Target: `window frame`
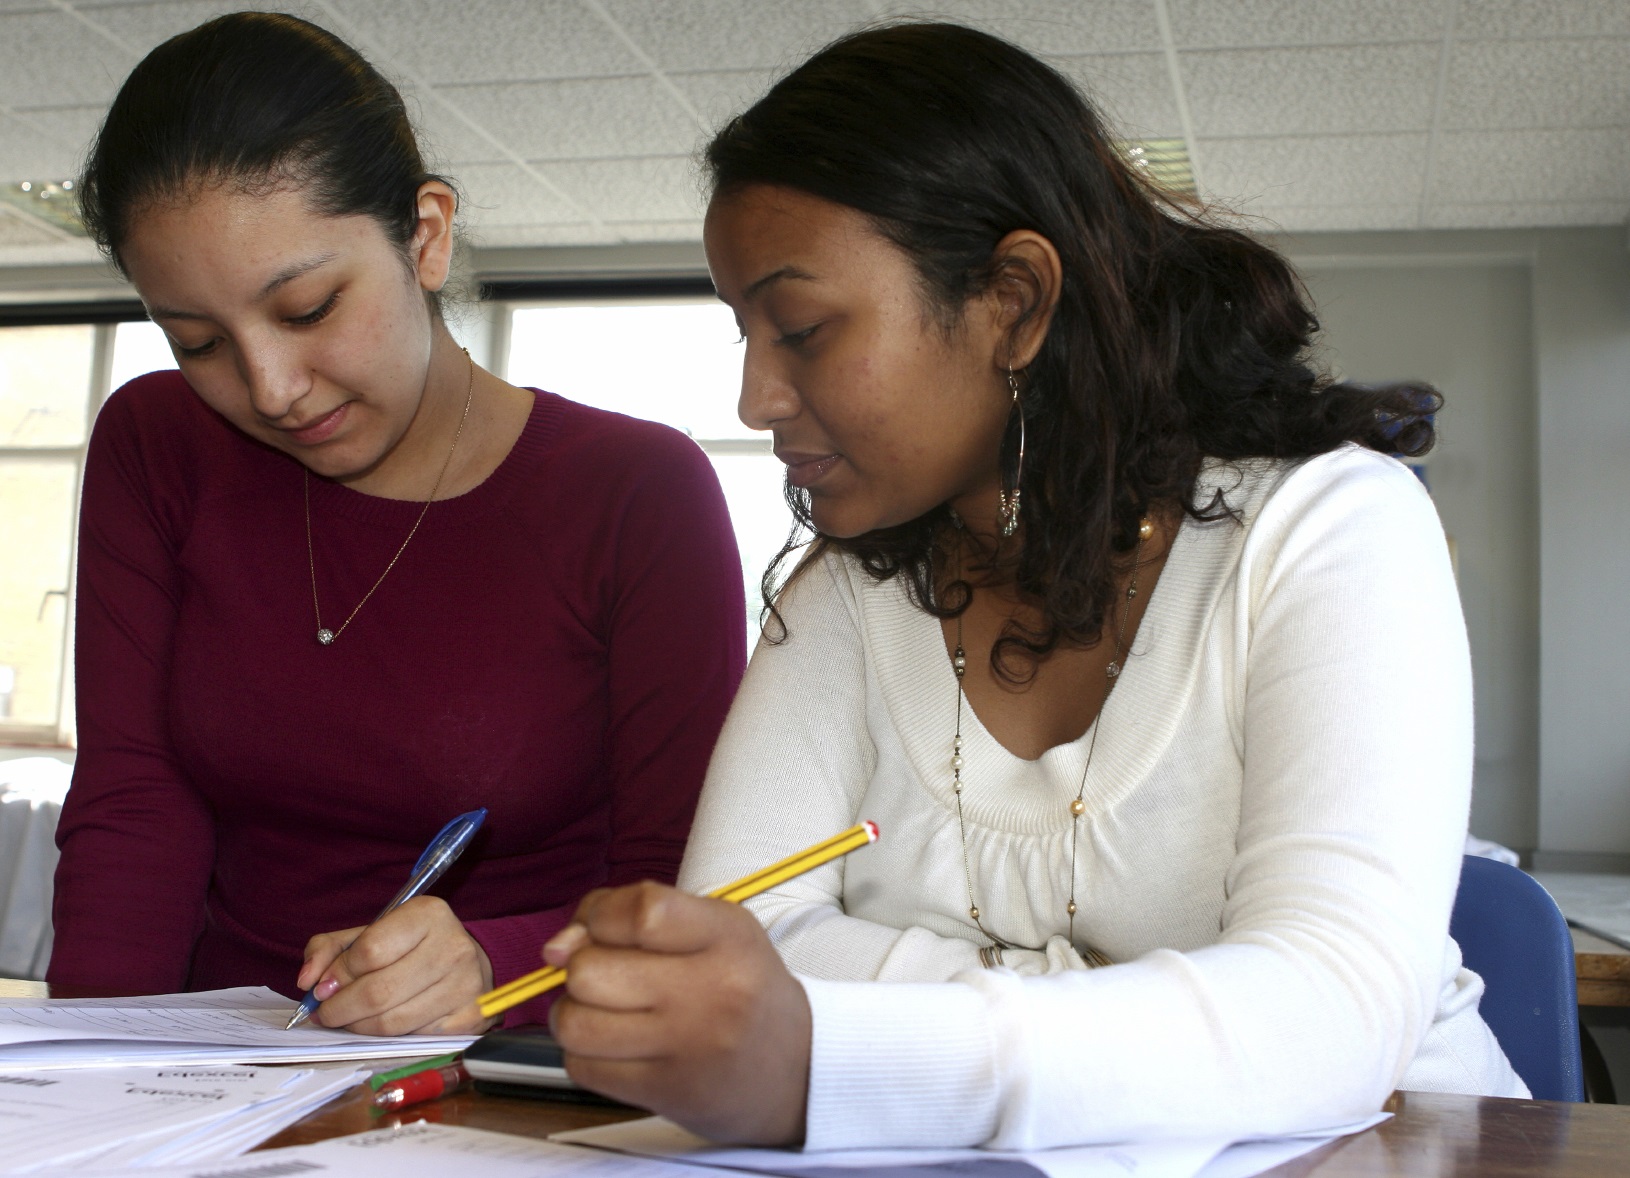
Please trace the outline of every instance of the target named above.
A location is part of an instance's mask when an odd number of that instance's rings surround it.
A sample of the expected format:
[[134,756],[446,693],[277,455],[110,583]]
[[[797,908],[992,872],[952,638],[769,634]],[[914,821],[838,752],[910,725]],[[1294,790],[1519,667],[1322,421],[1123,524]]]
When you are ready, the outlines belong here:
[[0,717],[0,747],[33,748],[75,748],[76,742],[74,639],[77,589],[80,507],[88,445],[97,414],[110,393],[115,333],[119,324],[148,318],[140,303],[132,300],[107,300],[92,302],[68,302],[0,304],[0,329],[41,326],[93,326],[92,353],[86,392],[86,424],[84,440],[73,446],[0,446],[0,463],[21,460],[51,460],[73,463],[73,508],[70,514],[64,626],[60,655],[61,664],[55,721],[48,724],[27,724]]

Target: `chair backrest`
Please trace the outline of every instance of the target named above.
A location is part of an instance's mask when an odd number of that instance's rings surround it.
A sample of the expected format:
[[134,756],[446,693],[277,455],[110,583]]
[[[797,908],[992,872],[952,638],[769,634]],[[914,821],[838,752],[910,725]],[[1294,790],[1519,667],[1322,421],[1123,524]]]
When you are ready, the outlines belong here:
[[1490,859],[1466,855],[1449,931],[1460,947],[1465,966],[1482,976],[1486,987],[1479,1009],[1512,1065],[1537,1100],[1584,1101],[1573,944],[1564,917],[1542,885],[1516,867]]

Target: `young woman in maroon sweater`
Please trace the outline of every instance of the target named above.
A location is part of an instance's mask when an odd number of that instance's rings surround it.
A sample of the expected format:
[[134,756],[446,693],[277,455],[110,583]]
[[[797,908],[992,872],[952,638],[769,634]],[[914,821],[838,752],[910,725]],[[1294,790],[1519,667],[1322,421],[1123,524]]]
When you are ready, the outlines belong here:
[[[399,94],[342,41],[293,17],[237,13],[160,45],[131,75],[112,106],[81,183],[84,220],[168,335],[182,371],[145,376],[115,393],[97,421],[84,486],[77,628],[79,761],[60,827],[52,981],[132,992],[266,984],[290,994],[317,987],[320,1023],[371,1033],[479,1030],[476,995],[536,966],[538,950],[592,887],[675,877],[706,762],[745,661],[739,564],[723,499],[705,456],[679,433],[509,385],[476,367],[448,334],[435,299],[448,275],[456,195],[424,170]],[[487,807],[487,826],[438,888],[358,933],[404,881],[427,840],[454,814]]]

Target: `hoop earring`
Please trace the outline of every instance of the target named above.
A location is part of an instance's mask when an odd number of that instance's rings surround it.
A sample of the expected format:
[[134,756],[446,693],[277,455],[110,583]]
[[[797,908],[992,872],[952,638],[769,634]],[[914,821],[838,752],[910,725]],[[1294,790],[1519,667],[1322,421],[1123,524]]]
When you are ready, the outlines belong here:
[[1005,484],[999,489],[998,512],[1001,535],[1009,538],[1016,532],[1019,522],[1021,508],[1022,480],[1025,452],[1025,426],[1024,415],[1020,401],[1020,390],[1014,371],[1010,364],[1007,371],[1007,381],[1012,393],[1012,407],[1018,414],[1020,433],[1017,466],[1013,488],[1010,493]]

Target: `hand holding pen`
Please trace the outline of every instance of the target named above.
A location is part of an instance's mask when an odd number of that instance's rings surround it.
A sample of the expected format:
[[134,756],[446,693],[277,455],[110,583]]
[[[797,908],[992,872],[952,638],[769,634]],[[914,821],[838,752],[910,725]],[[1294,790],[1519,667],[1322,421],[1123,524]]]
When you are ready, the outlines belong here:
[[422,895],[458,857],[485,819],[486,810],[476,810],[452,820],[435,838],[416,864],[406,883],[371,925],[321,934],[310,940],[297,984],[309,990],[287,1025],[292,1029],[323,1004],[323,1024],[371,1034],[404,1034],[424,1030],[451,1032],[479,1030],[486,1022],[474,1011],[473,1000],[490,983],[491,969],[482,950],[442,900]]

